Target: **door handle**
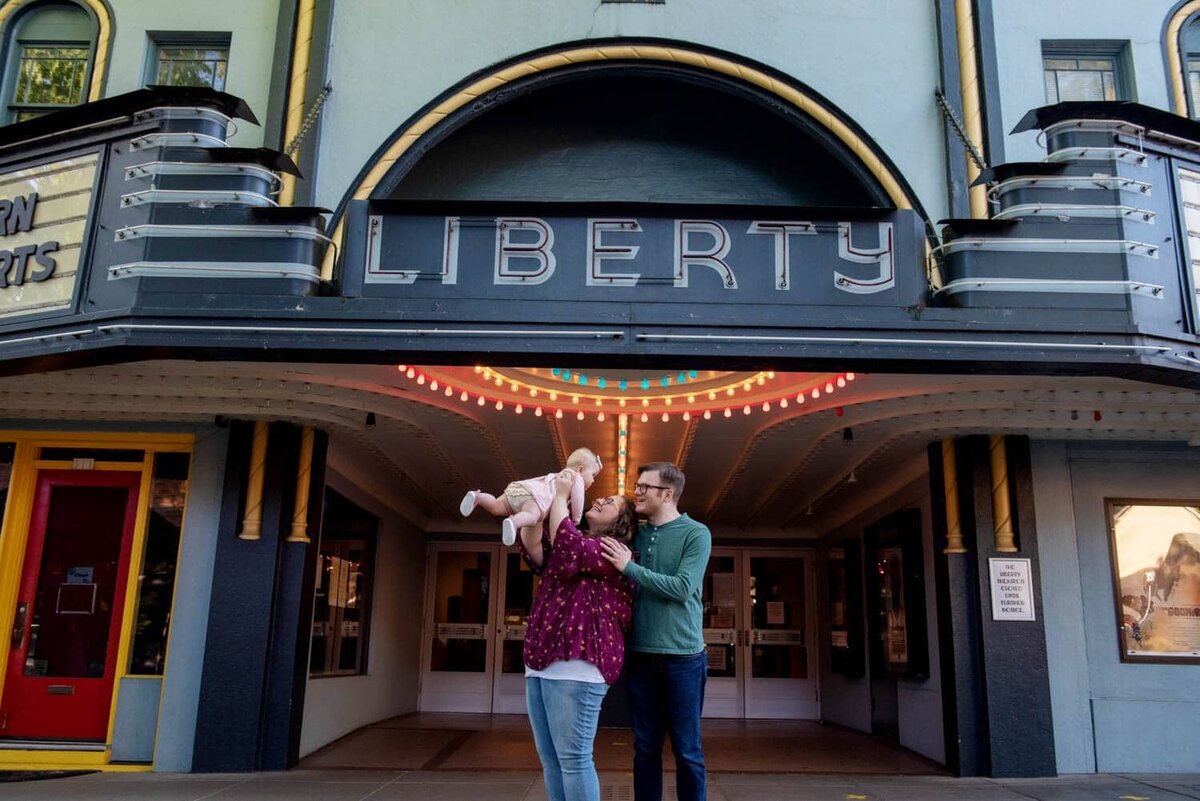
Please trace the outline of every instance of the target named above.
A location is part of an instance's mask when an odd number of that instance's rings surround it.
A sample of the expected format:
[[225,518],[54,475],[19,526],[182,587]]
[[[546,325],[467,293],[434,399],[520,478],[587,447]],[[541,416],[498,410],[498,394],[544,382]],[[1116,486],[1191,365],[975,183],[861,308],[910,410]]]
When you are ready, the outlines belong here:
[[28,613],[29,602],[22,602],[18,604],[11,635],[10,644],[12,649],[16,649],[20,648],[24,638],[25,629],[25,625]]

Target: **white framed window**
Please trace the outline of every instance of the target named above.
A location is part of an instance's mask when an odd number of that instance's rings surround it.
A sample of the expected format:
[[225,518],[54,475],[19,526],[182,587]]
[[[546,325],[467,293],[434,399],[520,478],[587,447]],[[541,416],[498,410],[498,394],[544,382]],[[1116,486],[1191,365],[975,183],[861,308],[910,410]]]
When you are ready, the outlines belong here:
[[1067,101],[1112,101],[1133,99],[1125,43],[1097,42],[1043,42],[1043,71],[1046,103],[1051,104]]
[[220,91],[225,91],[228,70],[230,47],[230,35],[226,33],[175,33],[151,33],[152,48],[146,70],[146,85],[207,87]]

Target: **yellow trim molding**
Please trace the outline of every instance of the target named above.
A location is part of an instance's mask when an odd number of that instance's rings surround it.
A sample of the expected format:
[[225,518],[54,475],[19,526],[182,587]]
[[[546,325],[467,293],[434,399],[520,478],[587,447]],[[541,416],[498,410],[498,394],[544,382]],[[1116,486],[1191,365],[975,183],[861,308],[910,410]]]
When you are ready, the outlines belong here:
[[1013,553],[1018,552],[1015,542],[1015,533],[1013,528],[1010,499],[1005,437],[1000,435],[989,435],[989,442],[991,477],[991,491],[995,550],[1000,553]]
[[941,441],[947,533],[947,544],[943,551],[944,554],[960,554],[969,552],[965,548],[961,524],[961,517],[958,493],[955,439],[947,438]]
[[[159,452],[192,452],[195,438],[190,434],[110,433],[67,432],[17,430],[0,432],[0,441],[15,443],[12,477],[0,533],[0,625],[10,629],[24,563],[25,551],[39,471],[47,469],[72,469],[72,463],[38,459],[43,447],[143,449],[146,453],[140,463],[96,462],[92,470],[124,471],[141,473],[138,503],[122,617],[107,742],[111,743],[117,700],[121,679],[126,677],[136,615],[135,604],[149,515],[154,457]],[[107,766],[110,751],[33,751],[0,749],[0,767],[53,769],[88,767],[105,770],[148,770],[150,766],[136,765]],[[9,646],[6,638],[0,642],[0,663],[7,664]],[[0,694],[7,675],[0,669]]]
[[[75,0],[77,5],[85,6],[92,11],[98,23],[98,32],[90,85],[87,98],[88,103],[101,99],[112,40],[112,21],[107,8],[101,0]],[[34,4],[37,0],[11,0],[0,7],[0,36],[6,35],[7,21],[18,9]]]
[[250,458],[250,467],[247,483],[246,505],[242,526],[242,530],[238,537],[244,540],[257,540],[261,538],[263,492],[269,432],[269,423],[263,420],[255,420],[254,425],[252,447]]
[[1189,17],[1200,11],[1200,0],[1192,0],[1179,8],[1168,21],[1166,32],[1166,47],[1168,59],[1173,111],[1182,116],[1189,116],[1184,81],[1184,70],[1181,35],[1183,25]]
[[[297,13],[295,37],[291,62],[283,141],[287,146],[298,134],[302,124],[304,105],[310,71],[310,61],[316,6],[316,0],[297,0]],[[283,172],[279,201],[280,205],[291,206],[295,199],[297,177]]]
[[315,432],[312,426],[302,428],[300,454],[298,460],[293,519],[290,533],[285,541],[307,543],[312,542],[307,534],[308,524],[308,510]]
[[17,770],[72,770],[87,769],[108,772],[121,772],[126,773],[149,772],[153,770],[153,766],[149,764],[132,764],[128,763],[108,764],[109,751],[31,750],[0,750],[0,769]]
[[[752,66],[721,57],[676,46],[636,45],[613,45],[581,47],[542,55],[506,67],[477,81],[445,100],[409,126],[374,163],[370,170],[353,191],[352,200],[366,200],[398,159],[424,135],[453,113],[482,96],[516,80],[539,73],[578,64],[616,60],[641,60],[685,65],[738,79],[771,93],[807,115],[830,132],[850,150],[877,181],[897,208],[910,209],[915,205],[899,180],[870,145],[828,107],[812,96]],[[322,280],[333,280],[335,249],[329,248],[326,253],[321,273]],[[345,232],[345,218],[338,222],[332,237],[340,250]]]
[[[972,0],[955,0],[955,20],[960,72],[961,96],[966,134],[973,144],[981,151],[983,139],[979,78],[973,4]],[[986,186],[971,186],[981,173],[980,168],[967,153],[966,158],[969,209],[972,218],[984,219],[988,217]]]

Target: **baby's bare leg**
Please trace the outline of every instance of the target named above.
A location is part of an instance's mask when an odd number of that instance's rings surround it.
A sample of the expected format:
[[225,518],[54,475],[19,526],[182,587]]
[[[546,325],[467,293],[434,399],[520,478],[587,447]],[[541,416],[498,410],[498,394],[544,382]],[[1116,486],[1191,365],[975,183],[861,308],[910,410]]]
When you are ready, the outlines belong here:
[[476,492],[475,497],[475,503],[477,508],[481,508],[496,517],[506,517],[514,513],[505,496],[495,497],[497,496],[482,492]]
[[512,515],[511,519],[515,528],[519,529],[526,526],[532,526],[540,522],[542,518],[542,514],[535,501],[529,500],[523,504],[520,511]]

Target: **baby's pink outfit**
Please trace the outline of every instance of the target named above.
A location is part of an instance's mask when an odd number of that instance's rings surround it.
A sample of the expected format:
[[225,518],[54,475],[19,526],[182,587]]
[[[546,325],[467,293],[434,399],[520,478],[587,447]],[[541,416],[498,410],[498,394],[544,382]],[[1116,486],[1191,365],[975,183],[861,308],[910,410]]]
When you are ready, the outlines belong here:
[[[513,482],[528,492],[543,516],[547,513],[555,496],[555,484],[558,473],[552,473],[542,476]],[[582,475],[578,471],[572,470],[572,484],[570,497],[568,502],[570,517],[575,524],[579,525],[582,516],[585,496],[585,489]],[[514,512],[518,512],[520,508],[514,508]]]

